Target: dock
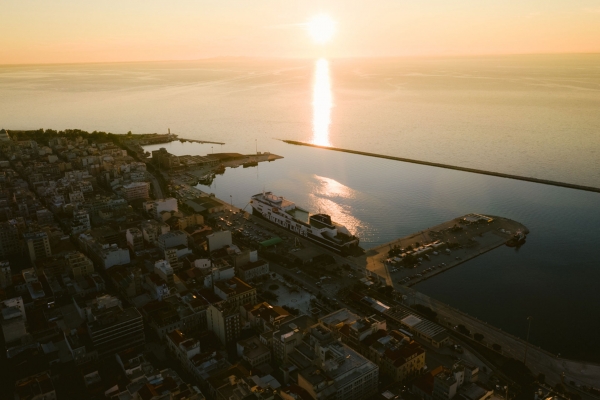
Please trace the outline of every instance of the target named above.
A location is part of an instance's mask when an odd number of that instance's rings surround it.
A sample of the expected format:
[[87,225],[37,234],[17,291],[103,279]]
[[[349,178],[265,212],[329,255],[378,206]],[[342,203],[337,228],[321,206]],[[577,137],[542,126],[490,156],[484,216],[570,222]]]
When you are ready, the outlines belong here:
[[372,275],[377,275],[382,283],[396,288],[411,286],[461,264],[480,255],[510,242],[515,234],[519,231],[525,234],[530,233],[524,225],[506,218],[476,214],[468,214],[379,246],[370,249],[362,256],[355,259],[355,264],[367,271]]

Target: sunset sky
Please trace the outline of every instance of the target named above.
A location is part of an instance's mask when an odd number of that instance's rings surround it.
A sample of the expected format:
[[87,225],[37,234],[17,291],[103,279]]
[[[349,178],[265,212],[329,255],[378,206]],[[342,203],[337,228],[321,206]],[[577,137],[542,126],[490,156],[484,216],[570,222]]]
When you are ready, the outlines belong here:
[[[125,0],[84,1],[80,0],[26,1],[4,0],[0,6],[0,64],[133,61],[154,60],[184,60],[223,56],[286,57],[313,57],[324,53],[329,57],[370,57],[584,52],[600,52],[600,0],[453,0],[410,1],[406,0],[324,0],[320,1],[272,0]],[[320,12],[329,15],[336,23],[335,32],[331,40],[324,44],[317,44],[306,31],[305,23]]]

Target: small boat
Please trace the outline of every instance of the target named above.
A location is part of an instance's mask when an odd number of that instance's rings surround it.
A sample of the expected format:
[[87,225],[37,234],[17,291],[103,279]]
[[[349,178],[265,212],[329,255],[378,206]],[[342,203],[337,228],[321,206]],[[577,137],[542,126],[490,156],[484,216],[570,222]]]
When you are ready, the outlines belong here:
[[512,247],[518,247],[525,243],[526,241],[526,236],[523,232],[519,231],[518,231],[506,242],[507,246]]
[[250,161],[242,164],[243,166],[243,168],[254,167],[254,166],[258,166],[258,162],[256,161]]

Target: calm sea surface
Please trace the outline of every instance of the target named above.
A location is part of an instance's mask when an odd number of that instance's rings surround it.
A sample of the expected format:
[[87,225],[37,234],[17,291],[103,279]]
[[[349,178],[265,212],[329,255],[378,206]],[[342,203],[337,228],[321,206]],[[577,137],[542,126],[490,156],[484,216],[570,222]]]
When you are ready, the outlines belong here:
[[30,66],[0,66],[0,125],[10,129],[75,128],[123,133],[167,132],[167,127],[181,136],[230,143],[241,151],[253,151],[255,139],[280,138],[314,142],[340,147],[600,187],[600,55],[538,56],[364,60],[262,60],[238,59],[189,62],[137,63]]
[[600,55],[583,56],[536,56],[439,59],[277,61],[269,60],[216,60],[193,62],[0,67],[0,126],[10,129],[75,128],[123,133],[166,132],[167,128],[183,137],[227,142],[226,146],[172,143],[164,146],[176,154],[201,154],[224,151],[241,152],[270,151],[286,158],[254,168],[229,169],[205,189],[244,208],[250,196],[265,189],[281,194],[312,210],[326,212],[358,234],[367,248],[473,211],[514,218],[532,230],[526,245],[519,250],[500,248],[416,286],[419,290],[523,338],[528,315],[533,316],[531,342],[568,357],[600,361],[600,298],[597,289],[600,278],[600,194],[302,147],[287,145],[271,138],[290,139],[600,187]]

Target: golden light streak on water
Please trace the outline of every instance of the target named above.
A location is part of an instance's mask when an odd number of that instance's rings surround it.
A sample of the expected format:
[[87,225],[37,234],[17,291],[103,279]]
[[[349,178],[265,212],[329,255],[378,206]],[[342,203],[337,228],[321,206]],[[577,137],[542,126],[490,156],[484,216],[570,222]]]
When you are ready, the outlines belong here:
[[312,200],[311,209],[313,213],[322,212],[330,215],[333,221],[344,226],[355,235],[364,224],[357,218],[352,215],[352,210],[349,205],[345,205],[336,200],[355,198],[358,193],[351,188],[333,179],[313,174],[312,178],[314,185],[311,189],[311,196]]
[[315,70],[313,92],[313,134],[312,143],[324,146],[331,146],[329,139],[329,129],[331,122],[331,111],[333,104],[333,98],[331,89],[331,85],[329,73],[329,62],[325,59],[321,58],[316,61],[315,66]]

